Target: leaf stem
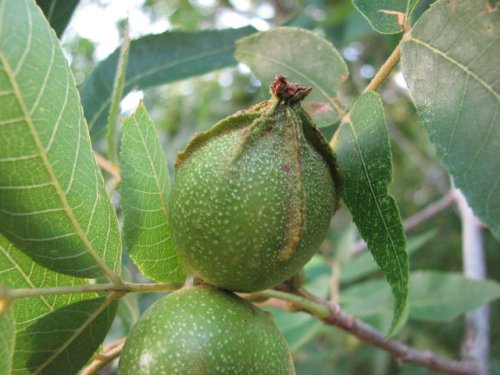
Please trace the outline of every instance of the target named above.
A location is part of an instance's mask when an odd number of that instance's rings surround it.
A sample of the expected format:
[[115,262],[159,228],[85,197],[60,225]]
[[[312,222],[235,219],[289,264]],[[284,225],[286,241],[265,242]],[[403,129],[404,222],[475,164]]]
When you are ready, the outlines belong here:
[[323,321],[325,324],[332,325],[345,331],[363,341],[375,346],[392,354],[399,363],[410,362],[434,370],[459,375],[475,375],[475,370],[470,362],[451,360],[437,355],[429,351],[421,351],[395,340],[390,340],[384,335],[363,322],[344,312],[339,305],[333,302],[322,300],[316,297],[312,300],[298,295],[274,290],[267,290],[252,294],[256,296],[275,298],[291,302],[296,309],[308,312]]
[[125,342],[125,338],[122,338],[113,342],[112,342],[105,347],[104,350],[96,355],[94,360],[84,369],[80,373],[80,375],[94,375],[98,373],[102,369],[112,361],[120,355],[123,348]]
[[320,319],[323,320],[328,318],[330,314],[328,307],[323,304],[304,297],[298,295],[271,289],[260,292],[252,293],[252,296],[257,296],[270,298],[274,298],[284,300],[290,302],[301,309],[306,311]]
[[[401,56],[401,48],[399,43],[398,45],[377,72],[373,78],[363,91],[365,93],[369,91],[373,91],[377,90],[389,75],[395,67],[399,61]],[[350,123],[350,110],[347,114],[336,107],[337,110],[341,119],[340,125],[336,130],[330,140],[330,146],[335,149],[336,146],[337,138],[342,125]],[[405,33],[403,37],[404,39],[407,34]]]
[[398,45],[377,72],[371,81],[364,90],[364,92],[377,90],[381,85],[398,63],[400,59],[401,53],[401,49],[399,43]]
[[94,156],[96,161],[100,168],[101,168],[110,174],[114,177],[116,181],[115,183],[117,184],[121,181],[120,168],[116,165],[111,162],[95,151],[94,152]]
[[10,302],[17,299],[53,295],[109,292],[122,293],[141,292],[151,292],[174,291],[183,286],[179,283],[132,283],[124,282],[120,287],[112,283],[102,284],[93,284],[44,288],[26,288],[12,289],[4,288],[0,289],[0,299],[5,299]]

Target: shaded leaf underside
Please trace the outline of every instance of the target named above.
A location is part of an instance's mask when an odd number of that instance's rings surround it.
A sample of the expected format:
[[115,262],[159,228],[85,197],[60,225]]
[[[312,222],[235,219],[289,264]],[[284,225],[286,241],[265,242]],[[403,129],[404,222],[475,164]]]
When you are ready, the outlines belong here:
[[456,186],[462,190],[474,212],[492,231],[496,237],[500,237],[500,166],[500,118],[499,114],[500,94],[500,56],[498,52],[499,40],[500,11],[486,11],[483,1],[457,1],[453,7],[449,1],[441,0],[434,4],[417,22],[408,39],[402,44],[402,70],[418,113],[429,134],[431,142],[436,145],[438,155],[446,166]]

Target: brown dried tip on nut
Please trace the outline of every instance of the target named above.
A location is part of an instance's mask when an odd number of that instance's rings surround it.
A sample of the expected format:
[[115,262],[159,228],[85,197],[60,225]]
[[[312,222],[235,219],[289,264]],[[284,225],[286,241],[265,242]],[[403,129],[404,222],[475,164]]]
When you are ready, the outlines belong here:
[[304,87],[294,83],[290,83],[284,76],[278,75],[273,82],[270,87],[271,94],[286,102],[290,103],[302,101],[310,92],[313,89],[306,87]]

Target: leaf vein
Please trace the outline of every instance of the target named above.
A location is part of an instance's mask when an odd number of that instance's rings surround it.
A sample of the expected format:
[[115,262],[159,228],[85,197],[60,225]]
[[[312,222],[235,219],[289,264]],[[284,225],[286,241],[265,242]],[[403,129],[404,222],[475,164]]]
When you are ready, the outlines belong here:
[[[11,263],[26,282],[31,288],[36,288],[36,287],[28,276],[20,266],[10,255],[10,249],[11,251],[13,245],[9,244],[9,249],[5,249],[0,243],[0,249],[9,262]],[[50,305],[47,300],[44,296],[39,296],[40,300],[50,309]]]
[[[398,284],[400,288],[404,288],[403,279],[404,281],[403,269],[400,260],[396,251],[396,246],[392,237],[389,231],[388,225],[381,210],[378,200],[375,198],[374,200],[376,208],[378,212],[387,234],[390,242],[390,248],[397,263],[398,270],[401,276],[398,279]],[[360,148],[360,143],[354,127],[350,120],[348,123],[351,130],[356,141],[355,143],[363,168],[364,173],[367,179],[367,185],[369,186],[372,196],[376,197],[375,196],[374,189],[370,180],[370,176],[367,169],[367,165]]]
[[27,42],[17,66],[14,70],[14,75],[17,76],[28,55],[30,50],[31,50],[32,38],[32,30],[33,26],[32,22],[31,13],[28,9],[28,6],[25,0],[24,4],[26,5],[25,15],[29,16],[28,17],[28,32],[27,30],[28,37]]
[[106,298],[98,308],[85,320],[81,326],[77,328],[74,332],[66,341],[62,343],[60,347],[56,350],[53,353],[46,361],[41,364],[34,370],[34,374],[39,374],[56,358],[60,355],[66,352],[66,350],[82,333],[97,317],[107,307],[114,301],[114,297],[115,296],[111,295]]
[[466,66],[448,56],[444,53],[438,49],[427,43],[419,39],[413,37],[407,42],[413,42],[422,46],[428,49],[437,55],[438,55],[450,62],[451,64],[456,66],[468,75],[472,77],[482,86],[488,91],[500,102],[500,94],[490,85],[484,80],[472,71]]
[[484,147],[488,141],[489,140],[491,139],[490,136],[493,130],[497,116],[496,116],[499,104],[500,103],[497,103],[487,130],[486,130],[480,147],[478,147],[476,151],[474,156],[465,170],[463,174],[466,179],[469,172],[475,165],[475,163],[477,159],[480,154],[484,149]]
[[[56,191],[60,202],[65,211],[70,222],[75,231],[74,235],[76,234],[81,241],[86,251],[94,260],[100,269],[112,280],[114,280],[114,274],[102,260],[94,248],[73,212],[66,197],[51,163],[45,151],[37,130],[28,110],[24,98],[12,72],[10,65],[2,51],[0,49],[0,61],[5,69],[12,88],[15,93],[16,99],[19,104],[37,149],[39,150],[43,164]],[[70,73],[66,71],[67,75]],[[17,234],[16,237],[20,238]]]
[[455,117],[450,133],[447,149],[450,153],[456,130],[460,123],[459,121],[461,117],[464,106],[465,101],[465,97],[466,95],[469,82],[469,76],[467,75],[463,86],[459,107],[457,111],[456,112]]
[[54,67],[55,48],[55,44],[52,44],[50,60],[48,63],[48,69],[40,86],[38,92],[37,96],[32,106],[28,111],[28,115],[31,116],[33,115],[38,107],[41,99],[44,95],[46,90],[50,75],[51,72]]

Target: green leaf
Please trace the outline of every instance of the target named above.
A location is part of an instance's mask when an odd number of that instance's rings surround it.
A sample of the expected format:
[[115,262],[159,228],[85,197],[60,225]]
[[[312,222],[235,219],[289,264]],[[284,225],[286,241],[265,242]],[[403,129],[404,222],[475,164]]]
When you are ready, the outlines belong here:
[[[353,4],[356,8],[368,21],[375,31],[386,34],[393,34],[403,32],[401,21],[404,22],[403,18],[408,18],[411,14],[418,2],[418,0],[379,0],[375,1],[371,0],[352,0]],[[398,13],[400,17],[398,21]]]
[[0,314],[0,358],[3,358],[0,362],[0,375],[7,375],[11,374],[12,370],[12,365],[14,352],[15,338],[15,329],[12,311],[11,309],[7,309],[7,310]]
[[303,29],[287,27],[282,27],[260,33],[238,40],[235,57],[240,61],[249,66],[257,77],[264,84],[269,86],[277,74],[285,76],[291,81],[314,89],[305,101],[305,107],[318,126],[325,126],[334,124],[339,118],[340,107],[336,97],[336,89],[348,76],[347,66],[339,53],[331,43],[312,32]]
[[[369,252],[365,252],[347,263],[341,268],[340,281],[344,283],[348,283],[366,276],[377,270],[377,265],[372,256]],[[408,255],[420,249],[430,240],[435,236],[436,232],[435,230],[430,230],[428,231],[408,239],[407,247],[408,249]]]
[[500,283],[488,280],[482,281],[470,279],[459,273],[444,273],[436,271],[420,271],[412,273],[410,284],[410,317],[415,319],[424,320],[444,320],[454,318],[462,314],[473,310],[492,300],[500,298]]
[[120,240],[116,215],[112,206],[101,175],[93,156],[90,140],[73,77],[58,40],[40,10],[32,0],[7,1],[0,0],[0,137],[2,144],[0,151],[0,231],[20,249],[30,255],[34,260],[50,269],[75,276],[93,278],[105,275],[112,279],[120,267]]
[[123,233],[129,254],[144,275],[154,280],[166,282],[183,281],[185,276],[183,266],[172,239],[168,222],[168,199],[170,187],[168,169],[164,152],[153,124],[145,108],[141,102],[136,112],[124,121],[122,145],[120,155],[122,181],[120,194],[124,219]]
[[496,237],[500,238],[500,167],[498,152],[500,148],[500,119],[499,113],[500,93],[500,55],[498,51],[498,40],[500,33],[500,12],[486,9],[483,1],[454,1],[440,0],[424,13],[411,31],[411,35],[402,43],[402,70],[418,113],[429,134],[431,142],[436,145],[437,153],[452,176],[456,186],[462,190],[474,212],[492,231]]
[[392,289],[395,300],[393,321],[391,329],[391,334],[404,323],[407,312],[408,278],[409,269],[404,230],[397,205],[394,200],[388,193],[388,186],[392,180],[391,153],[387,127],[380,97],[375,92],[366,92],[356,101],[350,112],[348,122],[342,123],[335,140],[337,159],[343,181],[342,197],[352,214],[355,222],[370,251],[385,275]]
[[[98,296],[93,293],[80,294],[50,295],[15,300],[11,308],[13,312],[15,323],[16,338],[13,367],[16,372],[33,372],[37,369],[46,374],[67,373],[75,373],[91,356],[102,342],[110,326],[115,311],[113,300],[94,297]],[[14,246],[4,237],[0,235],[0,283],[4,286],[12,289],[60,287],[82,285],[83,279],[58,274],[36,264],[26,255]]]
[[55,31],[58,37],[61,37],[72,16],[73,13],[79,2],[79,0],[36,0],[37,5],[41,8],[45,16],[49,22],[51,26]]
[[[233,57],[234,51],[234,44],[236,40],[255,31],[254,27],[246,27],[238,29],[216,30],[206,30],[193,32],[179,31],[170,31],[160,34],[147,36],[131,41],[126,77],[124,88],[124,94],[129,93],[133,88],[143,89],[191,77],[233,65],[235,61]],[[82,102],[90,130],[93,136],[99,135],[103,130],[110,107],[113,82],[115,76],[119,53],[118,49],[96,67],[89,78],[84,83],[81,90]]]
[[[36,264],[25,254],[18,249],[6,238],[0,235],[0,284],[11,289],[59,287],[85,284],[85,280],[68,276],[53,272]],[[55,309],[68,303],[82,300],[85,295],[75,294],[69,295],[54,295],[20,299],[16,301],[14,306],[16,310],[15,319],[17,324],[27,324],[41,316],[51,312]],[[97,295],[89,295],[89,298]]]
[[17,332],[16,339],[16,355],[14,359],[14,371],[21,369],[26,369],[31,373],[37,373],[50,375],[55,374],[76,374],[97,349],[104,339],[110,327],[116,312],[116,301],[111,297],[101,297],[66,305],[40,318],[35,322]]

